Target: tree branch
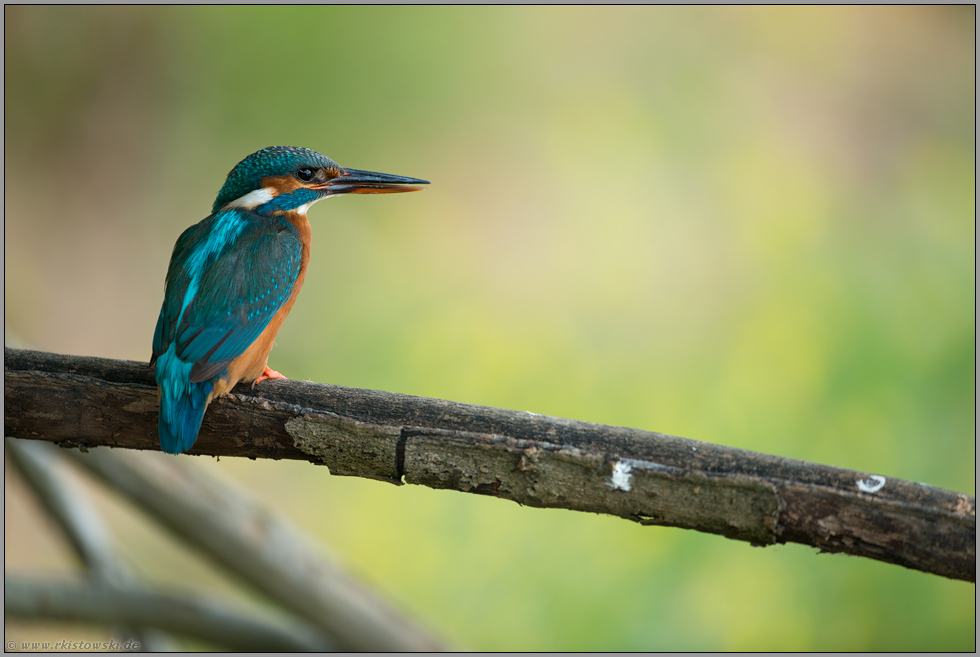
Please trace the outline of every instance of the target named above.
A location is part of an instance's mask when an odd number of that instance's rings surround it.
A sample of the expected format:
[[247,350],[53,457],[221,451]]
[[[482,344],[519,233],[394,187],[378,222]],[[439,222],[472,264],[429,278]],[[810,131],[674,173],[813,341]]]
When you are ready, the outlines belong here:
[[65,534],[74,549],[95,579],[105,579],[108,583],[121,585],[132,580],[130,574],[114,549],[108,531],[101,518],[89,502],[76,473],[63,461],[60,452],[52,445],[6,438],[5,445],[12,460],[26,481],[37,494],[43,505]]
[[[118,586],[134,585],[136,579],[114,547],[110,533],[80,482],[57,448],[53,444],[5,438],[5,446],[11,459],[27,483],[37,495],[42,504],[64,533],[70,543],[87,568],[91,579]],[[126,635],[135,637],[144,651],[169,652],[174,651],[174,645],[169,636],[151,628],[118,628]]]
[[264,618],[232,610],[225,605],[197,597],[168,594],[98,582],[44,580],[4,576],[4,612],[9,617],[37,620],[77,621],[106,624],[121,622],[131,626],[150,627],[197,638],[236,650],[248,652],[313,651],[320,652],[333,648],[321,636],[298,624],[288,623],[272,623]]
[[252,501],[248,493],[195,471],[186,460],[158,454],[93,449],[87,453],[68,452],[82,465],[183,540],[244,581],[325,632],[342,650],[377,652],[444,650],[445,646],[421,630],[346,573],[328,561],[285,521]]
[[[359,476],[497,496],[531,506],[561,508],[611,514],[643,523],[697,529],[760,545],[795,542],[885,561],[957,579],[975,581],[975,497],[917,483],[643,431],[398,394],[292,381],[267,381],[254,391],[243,385],[211,405],[193,454],[299,459],[327,465],[333,474]],[[104,445],[158,450],[156,393],[152,371],[144,363],[69,356],[5,349],[5,429],[8,435],[80,446]]]

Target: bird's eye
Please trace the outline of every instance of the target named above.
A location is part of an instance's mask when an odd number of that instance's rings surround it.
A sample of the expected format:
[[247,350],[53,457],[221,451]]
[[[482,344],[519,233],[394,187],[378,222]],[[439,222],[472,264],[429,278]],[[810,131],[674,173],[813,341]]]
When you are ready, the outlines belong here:
[[314,176],[314,171],[310,168],[300,168],[296,173],[296,175],[301,181],[308,182],[312,180]]

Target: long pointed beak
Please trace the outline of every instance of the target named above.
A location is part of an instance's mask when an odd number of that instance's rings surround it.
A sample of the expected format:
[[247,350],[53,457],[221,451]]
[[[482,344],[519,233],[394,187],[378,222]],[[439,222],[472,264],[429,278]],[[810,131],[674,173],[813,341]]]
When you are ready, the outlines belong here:
[[429,181],[409,177],[345,168],[340,176],[320,185],[313,186],[312,189],[321,190],[331,195],[354,193],[359,194],[374,194],[411,192],[425,189],[416,185],[428,185]]

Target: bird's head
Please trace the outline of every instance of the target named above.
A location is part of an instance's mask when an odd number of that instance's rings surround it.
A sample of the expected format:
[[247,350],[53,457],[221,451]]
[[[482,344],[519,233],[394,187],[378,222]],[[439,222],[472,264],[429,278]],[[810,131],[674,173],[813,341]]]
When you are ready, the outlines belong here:
[[429,181],[401,176],[344,168],[322,154],[306,148],[276,146],[263,149],[248,156],[233,168],[215,201],[212,212],[234,208],[249,209],[263,216],[292,210],[303,213],[316,201],[335,195],[352,193],[371,194],[419,191]]

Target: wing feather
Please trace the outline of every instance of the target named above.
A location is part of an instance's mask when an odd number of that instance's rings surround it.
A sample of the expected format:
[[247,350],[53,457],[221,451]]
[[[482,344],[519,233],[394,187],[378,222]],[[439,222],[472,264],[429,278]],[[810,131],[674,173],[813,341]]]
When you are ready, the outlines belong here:
[[240,211],[235,211],[244,224],[225,244],[215,245],[217,216],[212,214],[212,228],[206,235],[188,235],[195,227],[185,232],[177,242],[168,275],[167,294],[154,338],[154,356],[161,354],[175,341],[176,354],[182,361],[194,364],[189,377],[191,382],[208,380],[222,372],[233,359],[241,355],[259,336],[279,309],[288,301],[299,273],[303,244],[285,220],[275,220]]

